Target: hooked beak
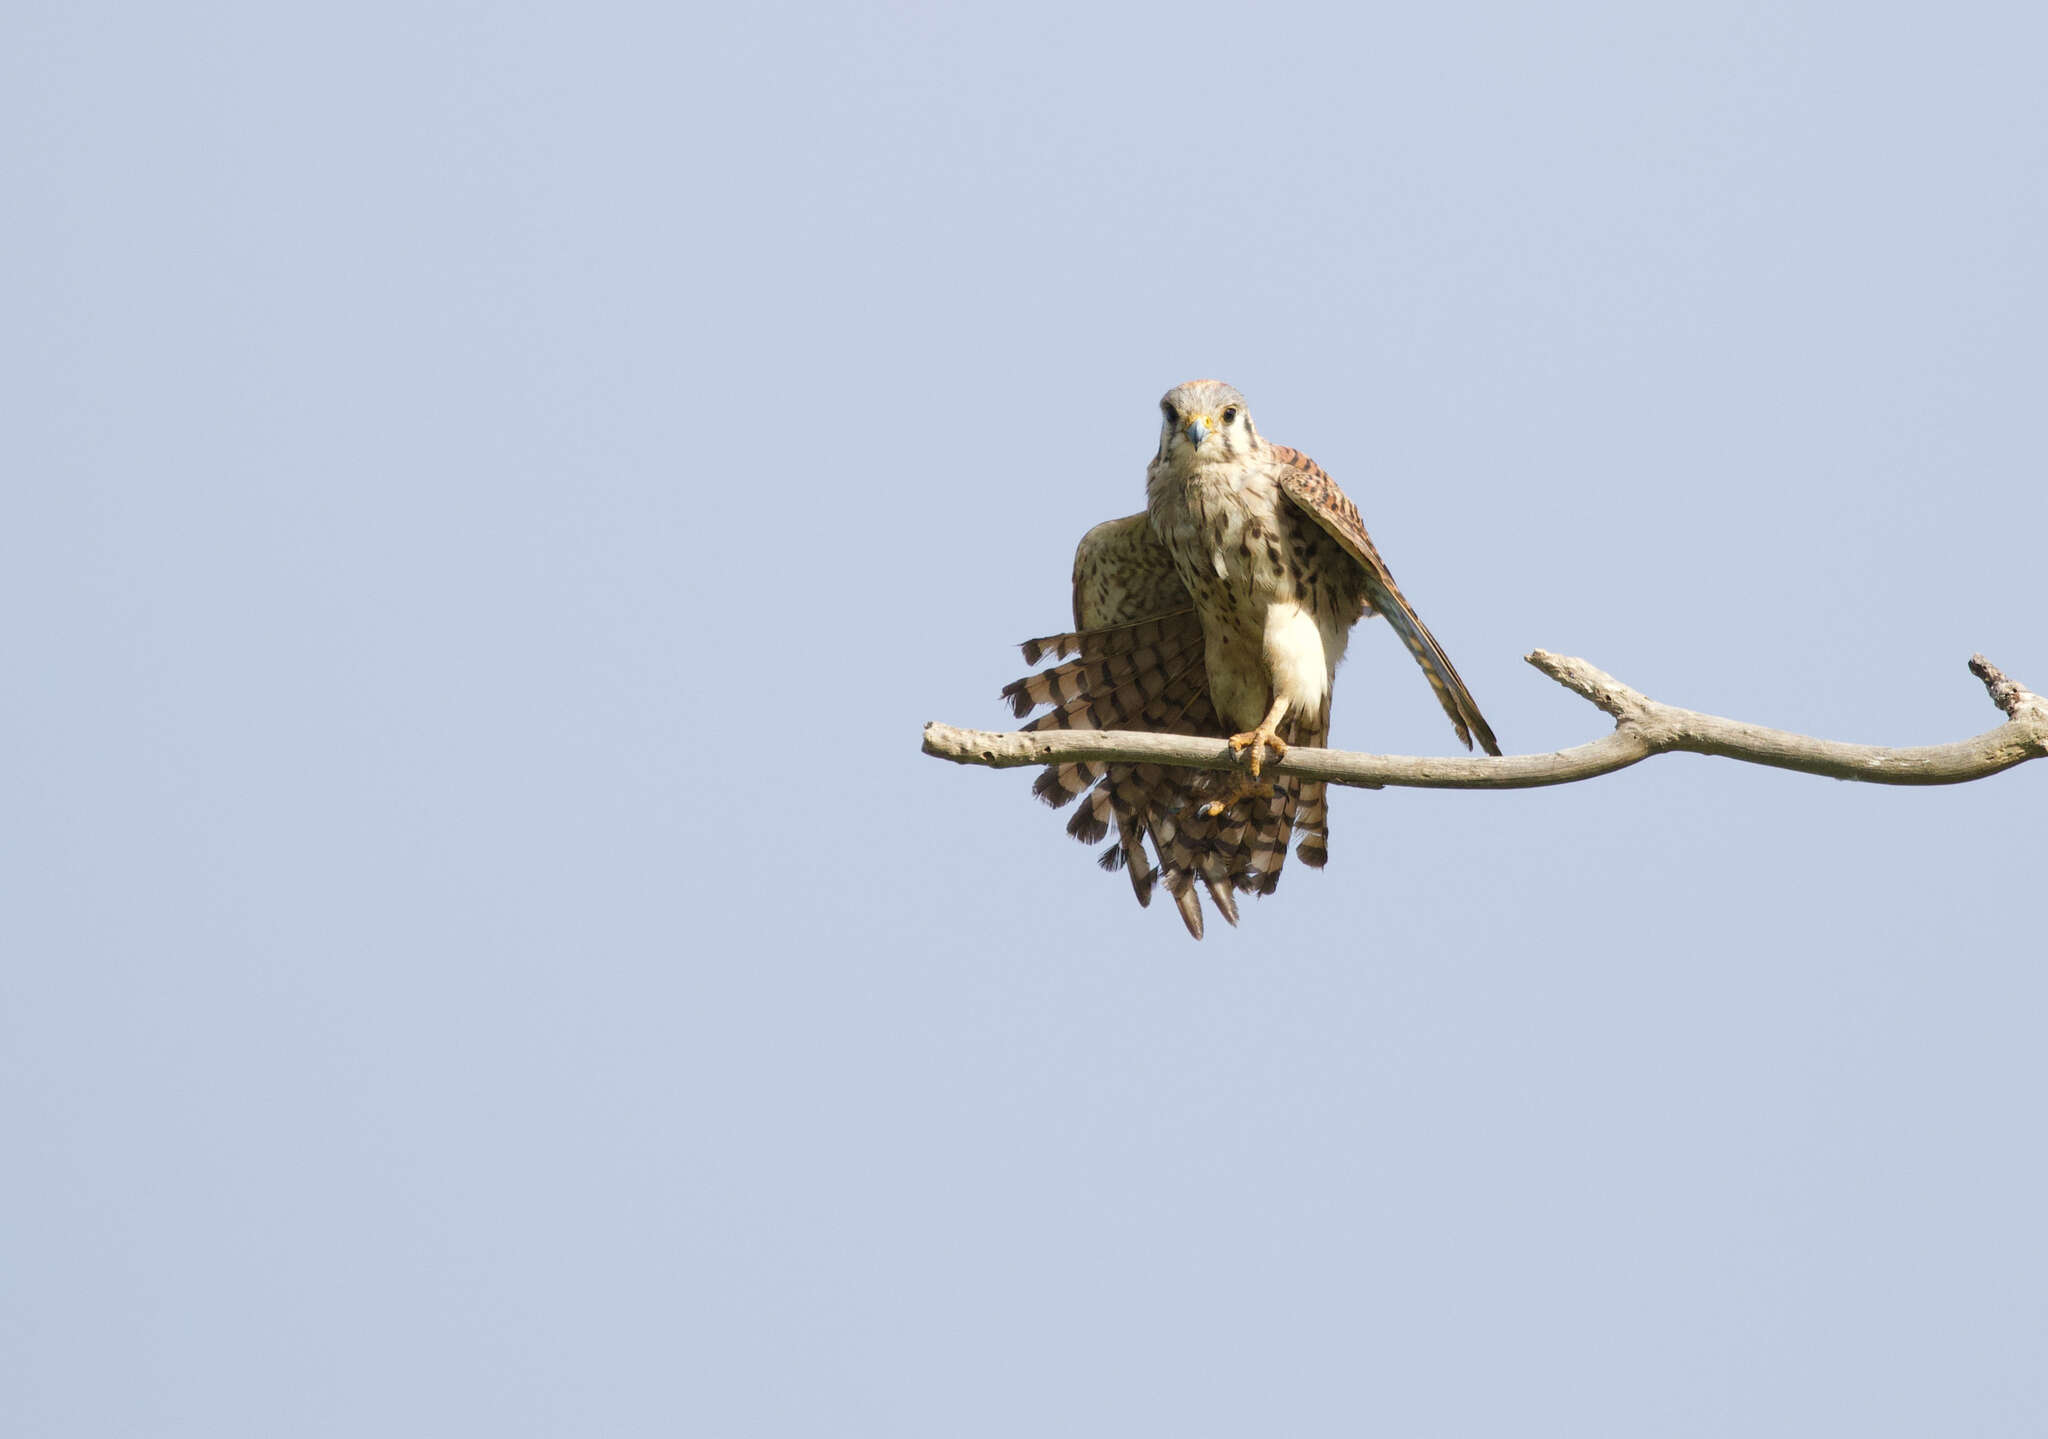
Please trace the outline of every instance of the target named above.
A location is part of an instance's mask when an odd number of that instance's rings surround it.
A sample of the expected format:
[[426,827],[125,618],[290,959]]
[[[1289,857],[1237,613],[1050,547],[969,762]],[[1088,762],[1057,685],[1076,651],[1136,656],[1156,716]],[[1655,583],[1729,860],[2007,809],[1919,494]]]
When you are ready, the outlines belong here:
[[1209,431],[1206,417],[1198,416],[1190,419],[1187,424],[1184,433],[1190,444],[1199,446]]

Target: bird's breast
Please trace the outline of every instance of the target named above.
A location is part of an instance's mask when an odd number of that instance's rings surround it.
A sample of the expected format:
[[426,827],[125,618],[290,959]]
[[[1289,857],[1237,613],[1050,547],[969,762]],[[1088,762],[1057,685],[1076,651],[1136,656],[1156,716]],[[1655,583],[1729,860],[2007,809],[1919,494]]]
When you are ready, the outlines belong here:
[[1293,590],[1282,506],[1286,503],[1275,487],[1240,471],[1218,478],[1198,477],[1187,482],[1161,533],[1181,570],[1183,580],[1196,595],[1230,593],[1241,602],[1292,598]]

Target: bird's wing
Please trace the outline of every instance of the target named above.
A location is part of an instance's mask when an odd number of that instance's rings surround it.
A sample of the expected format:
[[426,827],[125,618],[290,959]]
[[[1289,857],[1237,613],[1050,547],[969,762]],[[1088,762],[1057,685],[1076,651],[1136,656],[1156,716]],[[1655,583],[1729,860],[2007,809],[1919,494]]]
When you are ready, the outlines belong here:
[[1178,577],[1169,552],[1152,531],[1146,513],[1100,523],[1085,533],[1076,550],[1072,578],[1075,633],[1043,636],[1022,643],[1026,663],[1035,665],[1044,657],[1060,658],[1082,650],[1082,639],[1153,621],[1186,618],[1176,629],[1198,629],[1191,597]]
[[1501,755],[1494,735],[1447,655],[1406,601],[1369,536],[1354,503],[1314,461],[1296,451],[1276,446],[1280,483],[1285,495],[1343,547],[1364,570],[1368,599],[1388,620],[1419,663],[1462,742],[1470,749],[1475,735],[1487,755]]
[[1193,609],[1192,599],[1176,573],[1170,553],[1153,532],[1146,513],[1100,523],[1085,533],[1076,551],[1073,578],[1075,624],[1078,630],[1096,630]]
[[[1202,624],[1168,554],[1143,513],[1097,525],[1081,541],[1074,564],[1075,633],[1036,638],[1022,646],[1027,664],[1064,660],[1017,681],[1002,691],[1020,720],[1041,704],[1051,708],[1024,726],[1029,730],[1123,729],[1219,736],[1225,733],[1209,695]],[[1276,888],[1295,818],[1300,785],[1292,776],[1280,777],[1270,795],[1241,798],[1219,817],[1203,812],[1217,776],[1179,767],[1089,761],[1047,766],[1032,792],[1055,808],[1081,801],[1067,828],[1076,839],[1094,845],[1116,829],[1116,839],[1100,857],[1104,869],[1126,869],[1140,904],[1148,904],[1155,885],[1163,882],[1189,931],[1198,939],[1204,930],[1198,883],[1230,923],[1237,923],[1236,890],[1267,894]],[[1304,862],[1320,864],[1322,851],[1302,850]],[[1149,837],[1158,864],[1145,850]]]

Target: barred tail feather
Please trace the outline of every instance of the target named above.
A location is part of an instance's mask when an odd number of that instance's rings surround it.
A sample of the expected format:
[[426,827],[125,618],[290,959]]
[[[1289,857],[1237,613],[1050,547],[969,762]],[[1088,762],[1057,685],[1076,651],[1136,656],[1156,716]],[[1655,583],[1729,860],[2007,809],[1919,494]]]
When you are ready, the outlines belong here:
[[1099,761],[1065,763],[1045,768],[1033,783],[1033,795],[1052,808],[1062,808],[1081,795],[1104,773],[1106,766]]
[[[1326,783],[1319,781],[1301,781],[1299,788],[1299,802],[1293,828],[1302,836],[1296,848],[1296,853],[1302,864],[1321,869],[1328,861],[1328,800]],[[1327,720],[1303,736],[1302,744],[1311,747],[1325,747],[1328,742]]]
[[1021,642],[1020,649],[1026,665],[1036,666],[1046,656],[1061,660],[1070,654],[1087,653],[1091,645],[1104,652],[1128,646],[1119,642],[1119,638],[1135,631],[1163,631],[1169,628],[1177,628],[1193,620],[1192,607],[1183,607],[1117,624],[1034,638]]
[[1107,835],[1114,820],[1114,814],[1107,789],[1099,786],[1088,794],[1086,802],[1079,807],[1066,826],[1068,833],[1082,843],[1092,845],[1099,842]]
[[[1208,816],[1203,809],[1235,776],[1153,764],[1080,762],[1046,767],[1033,782],[1033,794],[1054,808],[1079,803],[1066,826],[1073,838],[1093,846],[1112,838],[1097,858],[1101,869],[1126,872],[1139,904],[1148,906],[1155,889],[1164,885],[1191,936],[1203,937],[1203,892],[1228,924],[1239,923],[1238,893],[1271,894],[1277,887],[1294,827],[1323,825],[1322,786],[1307,787],[1291,775],[1276,777],[1271,795],[1241,798],[1221,815]],[[1191,609],[1102,630],[1081,630],[1027,642],[1026,659],[1051,658],[1060,662],[1008,685],[1002,692],[1020,718],[1044,705],[1027,729],[1130,729],[1215,736],[1225,732],[1209,695],[1203,635]],[[1301,858],[1315,864],[1305,840]]]
[[1296,847],[1297,856],[1303,864],[1316,868],[1323,868],[1328,862],[1327,791],[1323,782],[1303,782],[1301,800],[1296,825],[1302,836]]
[[1178,911],[1190,935],[1198,941],[1203,937],[1204,930],[1203,915],[1199,894],[1194,890],[1191,880],[1185,875],[1179,875],[1169,881],[1169,891],[1173,896]]

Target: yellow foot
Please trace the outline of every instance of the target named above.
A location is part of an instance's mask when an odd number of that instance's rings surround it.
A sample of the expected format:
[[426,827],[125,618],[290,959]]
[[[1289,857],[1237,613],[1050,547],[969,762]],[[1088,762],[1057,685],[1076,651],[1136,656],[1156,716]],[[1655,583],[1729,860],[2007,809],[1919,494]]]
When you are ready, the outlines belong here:
[[1273,785],[1269,782],[1261,782],[1240,776],[1234,779],[1224,794],[1203,806],[1202,813],[1211,819],[1219,816],[1242,800],[1249,798],[1269,798],[1273,793]]
[[1249,749],[1249,772],[1255,778],[1260,775],[1265,751],[1270,750],[1274,758],[1285,758],[1288,747],[1278,736],[1273,728],[1263,726],[1256,730],[1231,736],[1228,742],[1234,753],[1243,754]]

